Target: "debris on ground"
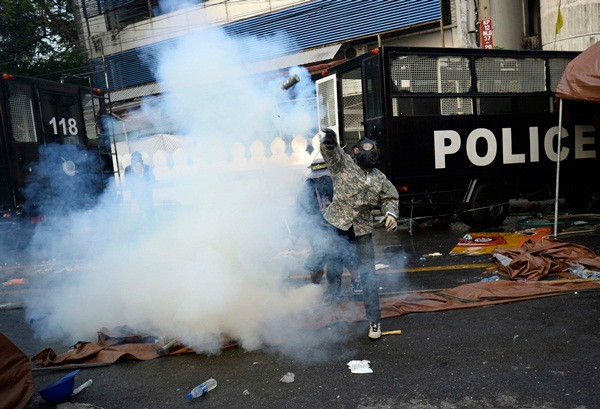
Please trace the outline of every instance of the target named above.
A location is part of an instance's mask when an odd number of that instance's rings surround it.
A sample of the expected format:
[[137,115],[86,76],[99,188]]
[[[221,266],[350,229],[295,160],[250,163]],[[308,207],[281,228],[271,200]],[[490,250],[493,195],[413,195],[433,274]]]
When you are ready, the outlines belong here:
[[422,257],[437,257],[442,256],[442,253],[438,252],[435,252],[431,253],[423,254]]
[[391,266],[384,264],[379,263],[375,265],[375,268],[376,270],[388,268]]
[[402,330],[392,330],[388,331],[384,331],[380,334],[383,336],[390,335],[400,335],[402,334]]
[[584,279],[593,278],[600,279],[600,270],[591,270],[580,264],[575,264],[565,270],[572,274],[581,278],[586,278]]
[[171,350],[181,346],[175,338],[169,340],[163,337],[162,337],[155,341],[156,345],[156,351],[159,356],[169,355],[168,354]]
[[[495,249],[493,255],[498,269],[512,279],[540,280],[552,276],[561,276],[565,278],[572,278],[575,274],[569,273],[568,269],[576,265],[581,265],[591,271],[600,271],[600,257],[586,247],[581,245],[548,238],[544,238],[536,242],[526,242],[521,247],[512,249]],[[503,258],[499,258],[498,255],[508,258],[510,262]]]
[[290,383],[294,382],[295,378],[295,374],[291,372],[287,372],[280,380],[280,382],[286,383]]
[[451,250],[450,255],[475,255],[490,254],[496,249],[518,248],[528,241],[536,242],[550,234],[550,227],[541,227],[522,230],[514,232],[474,232],[466,234],[461,238],[455,247]]
[[250,395],[250,393],[248,389],[246,389],[241,393],[244,395]]
[[353,374],[354,373],[364,374],[367,373],[373,373],[373,371],[370,367],[370,361],[368,360],[352,360],[347,363],[347,365]]
[[81,385],[73,390],[71,396],[74,396],[78,394],[88,387],[92,385],[94,380],[90,379],[89,380],[85,382]]

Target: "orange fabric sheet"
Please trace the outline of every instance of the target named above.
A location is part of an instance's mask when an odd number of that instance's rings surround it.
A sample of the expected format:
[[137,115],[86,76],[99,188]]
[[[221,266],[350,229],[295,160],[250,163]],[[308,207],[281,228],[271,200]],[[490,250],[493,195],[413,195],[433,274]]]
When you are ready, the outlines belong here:
[[550,227],[542,227],[523,230],[515,232],[477,232],[469,233],[470,239],[463,238],[459,240],[458,244],[451,250],[450,255],[476,255],[489,254],[496,249],[518,248],[526,242],[531,241],[536,242],[550,234]]

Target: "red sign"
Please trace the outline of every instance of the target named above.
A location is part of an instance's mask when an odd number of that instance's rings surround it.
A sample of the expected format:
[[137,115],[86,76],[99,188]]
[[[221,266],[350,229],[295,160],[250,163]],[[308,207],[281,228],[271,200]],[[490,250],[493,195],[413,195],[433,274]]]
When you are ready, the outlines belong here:
[[480,42],[481,48],[486,49],[493,49],[494,47],[493,42],[493,38],[492,19],[490,18],[480,20],[479,24]]

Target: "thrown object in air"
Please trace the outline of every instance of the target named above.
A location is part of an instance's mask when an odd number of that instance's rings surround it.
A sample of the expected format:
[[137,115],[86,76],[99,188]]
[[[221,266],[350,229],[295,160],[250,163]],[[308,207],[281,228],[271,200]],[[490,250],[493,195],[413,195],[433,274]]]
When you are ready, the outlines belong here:
[[291,88],[293,86],[300,81],[300,77],[296,74],[295,74],[284,82],[281,87],[283,90],[287,90]]
[[50,385],[38,391],[39,395],[50,404],[58,404],[67,401],[72,395],[74,388],[74,376],[81,371],[78,369],[66,375],[62,378]]

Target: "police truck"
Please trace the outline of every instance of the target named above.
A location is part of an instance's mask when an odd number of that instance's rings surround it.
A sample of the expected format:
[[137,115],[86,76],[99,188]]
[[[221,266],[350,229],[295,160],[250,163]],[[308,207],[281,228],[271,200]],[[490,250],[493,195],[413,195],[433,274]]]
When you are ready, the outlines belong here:
[[[91,171],[110,172],[112,160],[104,155],[96,127],[96,115],[103,109],[99,105],[93,110],[93,104],[101,104],[101,98],[94,101],[94,92],[101,93],[102,91],[88,87],[4,73],[0,78],[0,211],[5,219],[21,213],[21,207],[25,201],[24,190],[36,169],[42,147],[51,145],[74,149],[64,149],[60,150],[55,176],[76,179],[89,174],[90,169],[81,169],[84,163],[98,164],[97,168]],[[81,153],[94,159],[87,161],[81,161]],[[51,180],[43,180],[47,187],[54,186]],[[102,191],[102,183],[98,183],[94,190]],[[32,210],[37,205],[32,203]]]
[[[552,198],[555,192],[558,139],[558,112],[554,91],[566,66],[579,53],[525,50],[426,48],[384,46],[327,70],[316,80],[319,127],[334,129],[349,153],[359,138],[367,137],[377,141],[381,152],[380,168],[399,190],[401,214],[413,218],[459,215],[462,221],[473,227],[489,227],[501,224],[507,215],[510,199],[544,200]],[[577,205],[590,206],[598,194],[600,163],[597,157],[599,134],[598,126],[580,111],[573,110],[563,119],[562,136],[560,186],[565,198]]]

